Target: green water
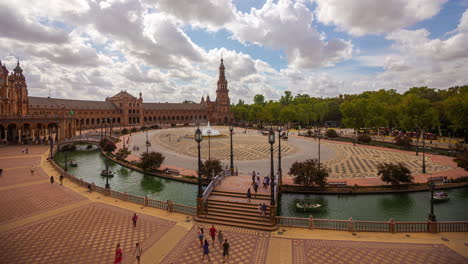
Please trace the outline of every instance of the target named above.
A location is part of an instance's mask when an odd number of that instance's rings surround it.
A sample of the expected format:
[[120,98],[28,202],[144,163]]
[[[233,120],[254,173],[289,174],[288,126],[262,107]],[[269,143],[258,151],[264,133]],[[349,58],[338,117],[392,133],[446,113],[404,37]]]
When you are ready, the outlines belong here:
[[[104,169],[106,164],[109,166],[109,170],[114,171],[114,177],[109,179],[111,189],[116,191],[123,192],[137,196],[147,196],[152,199],[164,201],[173,199],[174,203],[192,206],[196,206],[196,197],[197,185],[170,180],[149,175],[127,168],[107,159],[97,150],[89,150],[87,151],[78,151],[68,152],[67,156],[68,162],[72,159],[78,163],[78,167],[72,167],[68,166],[68,172],[87,182],[94,183],[99,186],[104,187],[106,181],[105,177],[100,176],[100,172]],[[64,154],[60,152],[55,155],[55,159],[63,168],[64,164]]]
[[[392,218],[396,221],[425,221],[430,210],[430,192],[413,192],[411,193],[375,194],[347,195],[336,195],[282,194],[278,210],[282,216],[299,217],[308,217],[311,213],[314,218],[335,219],[347,220],[352,216],[354,220],[387,221]],[[438,221],[468,221],[468,187],[455,189],[447,190],[449,194],[450,200],[445,202],[435,203],[434,210]],[[312,212],[297,212],[295,209],[295,199],[310,199],[317,203],[322,204],[323,207]]]
[[[331,195],[281,194],[278,211],[282,216],[307,217],[311,214],[316,218],[335,219],[347,219],[352,216],[354,220],[388,221],[391,217],[396,221],[425,221],[430,208],[429,202],[430,192],[414,192],[412,193],[378,194],[354,195]],[[196,206],[196,199],[197,185],[184,183],[148,175],[126,168],[107,159],[97,150],[91,151],[76,151],[68,153],[68,160],[75,159],[79,167],[69,167],[69,172],[88,182],[93,182],[99,186],[105,187],[105,178],[100,176],[100,172],[108,164],[110,169],[116,174],[109,180],[111,189],[139,196],[147,196],[153,199],[165,201],[170,199],[179,204]],[[468,221],[468,187],[449,190],[450,200],[446,202],[435,204],[435,213],[439,221]],[[311,199],[324,206],[313,212],[295,212],[295,199]],[[63,166],[64,157],[62,152],[55,156],[56,161]]]

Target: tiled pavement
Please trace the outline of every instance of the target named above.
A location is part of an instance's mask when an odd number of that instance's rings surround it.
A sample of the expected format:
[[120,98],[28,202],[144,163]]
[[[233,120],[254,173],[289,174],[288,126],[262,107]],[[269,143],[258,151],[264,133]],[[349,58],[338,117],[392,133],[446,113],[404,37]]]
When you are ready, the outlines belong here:
[[[224,235],[224,239],[228,239],[230,245],[229,254],[229,259],[228,263],[266,263],[267,252],[270,235],[268,232],[263,232],[252,230],[221,226],[215,226],[218,230],[222,230]],[[162,262],[167,264],[172,263],[188,264],[193,263],[208,263],[208,257],[202,262],[203,250],[200,246],[198,235],[199,227],[195,225]],[[199,225],[204,227],[205,235],[204,239],[207,239],[210,245],[210,250],[211,264],[223,263],[222,250],[216,238],[214,245],[209,234],[210,225]]]
[[32,166],[25,166],[21,164],[16,164],[20,166],[6,169],[3,170],[3,174],[0,178],[0,189],[8,186],[20,184],[33,182],[43,180],[47,180],[48,177],[41,167],[37,166],[34,166],[34,174],[31,174],[31,170]]
[[53,184],[45,182],[47,183],[36,184],[32,186],[26,186],[0,191],[0,224],[4,224],[11,221],[22,218],[31,216],[45,211],[50,210],[87,199],[85,197],[74,192],[63,186],[60,186],[57,182]]
[[73,210],[4,232],[0,234],[0,263],[112,263],[116,243],[120,243],[123,251],[124,263],[133,263],[134,259],[132,255],[135,242],[141,242],[144,251],[163,236],[175,223],[174,222],[140,214],[138,224],[134,229],[131,219],[132,215],[131,211],[100,203],[92,203]]
[[[115,199],[95,194],[89,195],[79,188],[67,182],[65,187],[55,184],[26,181],[26,185],[20,180],[0,189],[0,263],[112,263],[116,243],[121,243],[123,249],[125,263],[133,263],[132,250],[135,242],[141,242],[143,246],[145,263],[201,263],[202,253],[197,236],[198,227],[184,221],[185,217],[155,209],[142,208],[138,205],[123,202],[115,203]],[[269,233],[231,227],[217,226],[222,229],[231,245],[230,260],[226,263],[328,263],[348,263],[355,258],[359,258],[356,263],[396,263],[395,259],[415,263],[468,263],[467,259],[462,257],[444,245],[434,244],[412,244],[321,240],[322,238],[341,237],[331,230],[327,235],[319,236],[319,240],[310,240],[279,238]],[[18,179],[30,178],[29,171],[21,169],[21,159],[10,167],[17,172]],[[210,246],[212,263],[222,263],[222,249]],[[463,243],[468,244],[468,240],[465,235],[462,239],[449,241],[458,252],[464,252]],[[130,219],[134,211],[144,212],[154,216],[139,213],[140,219],[137,229],[133,227]],[[0,167],[6,159],[1,158],[17,153],[0,148]],[[304,237],[303,233],[310,231],[301,229],[299,238],[317,238],[317,230]],[[428,243],[435,243],[436,235],[430,234],[420,234],[426,237],[424,241]],[[389,241],[372,235],[359,235],[368,236],[371,241]],[[108,205],[110,202],[129,209],[124,209]],[[390,241],[395,241],[391,233],[387,235]],[[89,197],[91,201],[78,194],[79,192]],[[45,175],[35,177],[47,180]],[[210,226],[205,225],[206,235]],[[51,166],[44,166],[44,170],[49,170]],[[39,159],[33,159],[38,166]],[[174,219],[178,221],[177,227],[175,224]],[[79,203],[84,200],[91,202]]]
[[439,264],[443,263],[458,264],[467,263],[467,259],[443,245],[437,244],[388,243],[374,242],[323,240],[299,240],[293,240],[293,259],[292,263],[302,264],[323,263],[373,263],[377,264],[392,263],[425,264]]

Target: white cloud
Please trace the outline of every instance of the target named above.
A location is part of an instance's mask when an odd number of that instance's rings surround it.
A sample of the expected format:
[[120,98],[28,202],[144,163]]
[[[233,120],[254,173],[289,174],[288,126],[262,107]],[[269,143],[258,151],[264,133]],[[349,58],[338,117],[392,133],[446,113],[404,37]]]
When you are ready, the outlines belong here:
[[235,8],[230,0],[206,0],[202,1],[184,0],[157,0],[156,2],[157,10],[170,14],[187,23],[197,27],[206,28],[212,30],[217,30],[225,24],[233,20],[235,16]]
[[295,3],[289,0],[280,0],[276,4],[272,0],[268,0],[260,10],[252,9],[250,13],[244,13],[238,12],[236,20],[226,26],[234,35],[233,37],[243,43],[251,43],[263,46],[267,46],[279,50],[284,50],[289,63],[299,68],[306,68],[326,66],[331,66],[338,62],[351,58],[353,49],[351,42],[340,39],[324,40],[325,37],[317,32],[312,26],[313,15],[309,9],[303,4],[299,2]]
[[384,33],[409,26],[421,21],[432,17],[438,13],[442,6],[448,0],[385,0],[381,1],[371,0],[315,0],[317,7],[315,12],[319,21],[327,25],[333,24],[337,26],[340,30],[345,31],[353,35],[360,36],[370,34]]

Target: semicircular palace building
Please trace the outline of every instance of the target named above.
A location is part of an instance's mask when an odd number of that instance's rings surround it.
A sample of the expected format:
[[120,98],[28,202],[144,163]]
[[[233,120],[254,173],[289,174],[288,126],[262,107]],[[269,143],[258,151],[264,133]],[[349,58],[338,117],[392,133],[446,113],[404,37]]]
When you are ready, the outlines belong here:
[[217,83],[216,99],[212,101],[207,95],[206,101],[202,96],[201,103],[148,103],[143,101],[141,91],[138,98],[124,90],[111,97],[107,97],[104,101],[94,101],[37,97],[28,96],[27,86],[25,77],[18,61],[17,65],[10,74],[5,65],[0,63],[0,141],[13,143],[17,142],[46,141],[50,138],[54,140],[60,140],[71,137],[85,129],[101,128],[104,124],[108,127],[130,126],[177,125],[182,125],[211,122],[217,124],[226,124],[233,121],[233,114],[230,110],[228,83],[225,77],[225,68],[222,59],[219,69],[219,79]]

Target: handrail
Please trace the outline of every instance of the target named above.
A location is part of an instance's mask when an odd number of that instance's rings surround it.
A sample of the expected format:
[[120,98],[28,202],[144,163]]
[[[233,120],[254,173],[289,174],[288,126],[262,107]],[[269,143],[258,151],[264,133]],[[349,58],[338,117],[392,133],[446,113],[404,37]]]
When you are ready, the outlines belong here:
[[347,220],[319,219],[314,219],[312,216],[308,218],[287,217],[277,216],[276,221],[278,225],[288,227],[293,227],[315,229],[319,229],[338,230],[354,232],[356,231],[365,232],[388,232],[395,233],[418,232],[468,232],[468,221],[455,221],[433,222],[429,221],[423,222],[396,222],[391,219],[388,221],[354,221],[351,217]]
[[226,176],[227,175],[226,170],[224,170],[215,176],[206,188],[203,193],[203,204],[205,203],[208,197],[216,186],[222,182],[222,181]]

